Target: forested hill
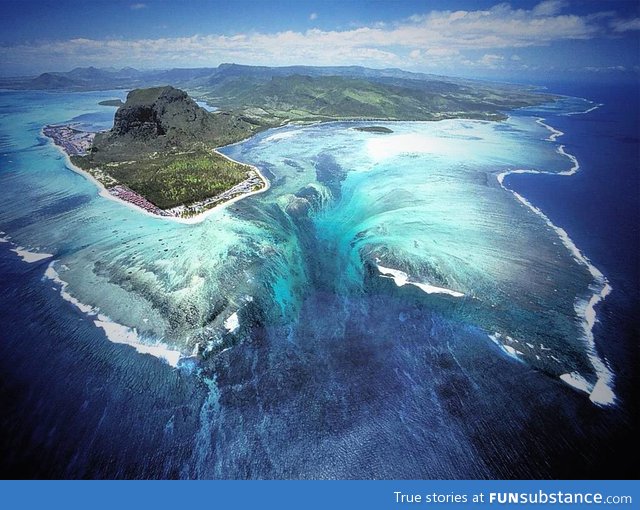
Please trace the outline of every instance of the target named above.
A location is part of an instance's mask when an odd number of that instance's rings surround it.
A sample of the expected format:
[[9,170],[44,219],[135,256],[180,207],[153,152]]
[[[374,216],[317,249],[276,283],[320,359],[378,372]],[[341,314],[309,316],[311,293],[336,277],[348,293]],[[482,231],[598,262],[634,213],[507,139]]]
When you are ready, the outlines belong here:
[[445,118],[460,117],[496,120],[504,117],[503,112],[514,108],[548,102],[554,98],[527,87],[457,79],[393,69],[370,69],[356,66],[336,67],[291,66],[285,67],[247,66],[234,64],[222,64],[216,68],[155,70],[78,68],[66,73],[45,73],[37,77],[0,80],[0,87],[19,89],[73,90],[126,89],[171,85],[186,90],[191,96],[206,100],[212,105],[264,126],[278,125],[288,120],[375,119],[386,120],[435,120]]

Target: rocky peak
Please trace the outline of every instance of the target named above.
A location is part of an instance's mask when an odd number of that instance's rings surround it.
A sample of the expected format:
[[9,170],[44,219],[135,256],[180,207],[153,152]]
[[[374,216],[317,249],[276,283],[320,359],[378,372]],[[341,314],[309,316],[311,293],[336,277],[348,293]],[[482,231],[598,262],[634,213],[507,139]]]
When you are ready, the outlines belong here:
[[134,160],[146,154],[178,150],[191,150],[205,146],[212,148],[236,141],[251,134],[258,127],[236,115],[226,112],[211,113],[200,107],[182,90],[169,86],[132,90],[127,96],[126,102],[116,111],[113,127],[110,131],[96,134],[89,156],[95,164]]
[[125,104],[118,109],[115,115],[114,126],[111,132],[111,137],[120,137],[125,136],[138,140],[148,140],[163,136],[167,138],[168,143],[187,140],[193,141],[199,137],[198,133],[202,128],[208,117],[208,112],[200,107],[183,91],[170,86],[133,90],[128,94]]

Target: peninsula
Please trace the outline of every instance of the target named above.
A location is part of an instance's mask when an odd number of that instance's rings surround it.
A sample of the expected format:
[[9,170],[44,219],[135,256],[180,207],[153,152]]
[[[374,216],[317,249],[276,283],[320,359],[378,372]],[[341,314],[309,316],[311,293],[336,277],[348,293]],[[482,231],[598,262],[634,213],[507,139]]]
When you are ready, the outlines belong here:
[[[79,131],[72,125],[46,126],[42,131],[68,154],[73,165],[88,173],[114,197],[127,201],[153,214],[170,217],[191,218],[217,205],[266,189],[269,184],[257,168],[233,161],[218,152],[216,148],[243,140],[260,131],[294,122],[361,121],[430,121],[459,118],[499,121],[506,118],[505,111],[552,101],[556,98],[528,87],[461,80],[391,69],[379,70],[356,67],[258,67],[224,64],[214,69],[177,69],[160,72],[144,72],[126,69],[117,73],[93,68],[43,75],[32,81],[11,83],[16,88],[24,87],[90,90],[107,86],[125,86],[128,81],[150,83],[169,78],[200,100],[216,106],[215,112],[202,108],[183,90],[166,85],[132,89],[124,103],[117,99],[102,101],[101,105],[118,106],[112,130],[96,134]],[[393,133],[389,127],[372,124],[354,129],[375,134]]]
[[119,99],[112,99],[108,100],[101,101],[97,104],[104,106],[115,106],[119,107],[123,105],[124,103]]
[[131,90],[126,101],[116,112],[113,127],[110,131],[95,134],[79,131],[72,125],[45,126],[43,132],[67,153],[73,165],[88,173],[114,197],[135,205],[152,214],[169,217],[189,218],[230,200],[266,189],[269,184],[256,167],[236,162],[219,153],[216,148],[249,136],[257,130],[257,126],[228,113],[211,113],[200,107],[182,90],[168,86]]

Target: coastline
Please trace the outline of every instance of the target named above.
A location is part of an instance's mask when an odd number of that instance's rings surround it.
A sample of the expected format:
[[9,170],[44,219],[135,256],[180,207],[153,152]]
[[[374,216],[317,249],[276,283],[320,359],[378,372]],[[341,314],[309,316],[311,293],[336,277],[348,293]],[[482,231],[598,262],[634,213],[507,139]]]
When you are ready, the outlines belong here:
[[[250,167],[257,175],[264,185],[261,189],[246,192],[242,192],[227,200],[222,199],[222,201],[191,217],[183,217],[166,214],[159,214],[144,208],[131,201],[122,198],[110,192],[110,190],[91,173],[79,167],[72,162],[69,153],[62,144],[58,144],[56,138],[46,133],[45,129],[55,127],[59,128],[68,127],[76,131],[69,123],[59,125],[47,125],[42,127],[40,134],[49,140],[64,156],[66,166],[74,172],[84,177],[95,185],[98,189],[98,194],[102,197],[115,201],[139,212],[158,219],[168,220],[184,224],[196,224],[202,222],[211,214],[217,210],[247,197],[267,191],[270,187],[270,182],[264,175],[257,166],[239,162],[218,151],[224,147],[216,147],[213,152],[231,162]],[[206,200],[214,200],[225,193],[229,192],[232,188],[219,195],[212,197]],[[131,191],[131,193],[143,200],[148,202],[143,196]],[[197,203],[182,207],[196,207],[205,200]],[[245,141],[241,140],[233,144]]]
[[[580,168],[577,158],[564,150],[566,145],[558,145],[556,151],[573,163],[569,169],[558,172],[528,169],[517,169],[503,172],[495,176],[503,190],[513,193],[516,199],[544,221],[557,235],[576,261],[587,269],[594,279],[589,288],[591,295],[585,299],[576,299],[574,306],[577,317],[581,322],[588,355],[597,377],[595,384],[588,382],[577,372],[562,374],[559,378],[565,383],[588,394],[591,401],[597,405],[608,405],[616,403],[616,397],[613,391],[613,375],[609,369],[605,360],[599,357],[596,351],[593,329],[597,320],[595,307],[611,293],[612,289],[607,279],[576,246],[565,230],[557,226],[538,208],[521,195],[507,187],[504,182],[505,177],[512,174],[540,174],[570,176],[576,174]],[[262,180],[264,184],[263,188],[235,196],[230,199],[215,205],[190,218],[156,215],[141,208],[132,203],[112,195],[107,188],[88,172],[78,167],[71,162],[69,154],[60,145],[53,143],[63,152],[68,167],[73,171],[91,180],[98,187],[100,195],[125,204],[152,217],[167,219],[186,224],[198,224],[219,208],[236,202],[246,197],[263,192],[270,188],[270,182],[255,165],[239,162],[220,152],[221,148],[243,143],[246,139],[214,149],[216,153],[228,160],[251,167]],[[448,294],[454,297],[462,297],[462,293],[415,282],[405,282],[416,286],[428,293]],[[541,116],[534,121],[551,132],[545,140],[554,143],[565,133],[545,123]],[[359,123],[363,120],[350,120],[320,121],[309,124]],[[588,113],[601,105],[597,105],[584,112],[576,112],[571,114]],[[288,128],[289,123],[272,129],[277,130]],[[390,278],[388,268],[383,268],[388,271],[385,277]],[[397,286],[399,280],[393,278]],[[477,123],[483,120],[472,119]]]
[[[152,217],[173,221],[185,224],[196,224],[202,222],[211,214],[219,208],[232,204],[247,197],[267,191],[272,185],[258,167],[252,164],[239,162],[220,152],[221,149],[242,143],[258,133],[253,133],[248,137],[213,149],[213,152],[231,162],[249,167],[257,176],[263,185],[260,189],[233,194],[231,198],[225,199],[224,195],[232,191],[234,187],[219,194],[189,205],[184,204],[165,210],[159,208],[149,201],[143,196],[123,185],[117,184],[110,188],[100,181],[90,172],[79,167],[71,161],[69,153],[65,143],[58,143],[59,139],[46,133],[47,128],[68,128],[79,133],[89,133],[75,129],[71,123],[53,124],[42,126],[41,135],[51,140],[56,147],[63,153],[67,167],[95,184],[99,191],[99,195],[105,198],[111,199]],[[333,118],[298,120],[285,119],[282,124],[269,129],[274,130],[284,129],[293,126],[305,126],[319,124],[377,122],[407,122],[400,119],[363,118],[347,118],[343,119]],[[467,119],[483,122],[498,122],[506,120],[508,116],[504,114],[489,118],[476,118],[458,115],[447,116],[426,120],[418,120],[409,122],[433,122],[456,119]],[[212,203],[214,204],[193,216],[185,217],[175,215],[171,211],[203,207]],[[249,178],[236,185],[245,184],[252,179]],[[116,188],[121,188],[115,193],[111,192]],[[82,154],[76,150],[76,154]]]
[[[230,205],[250,196],[256,195],[265,192],[271,187],[271,183],[264,175],[257,166],[251,164],[239,162],[220,152],[219,150],[226,146],[214,148],[215,153],[231,162],[247,166],[253,170],[263,182],[264,186],[257,190],[241,193],[231,198],[213,206],[203,211],[192,217],[186,218],[171,216],[158,216],[161,218],[180,222],[186,224],[196,224],[201,222],[218,209]],[[243,140],[233,143],[241,143],[245,140]],[[215,197],[210,198],[215,200]]]
[[[545,213],[520,194],[505,185],[503,180],[508,176],[514,174],[540,174],[558,176],[573,176],[581,169],[576,156],[565,151],[565,145],[558,145],[557,152],[568,159],[572,164],[571,169],[560,172],[552,172],[544,170],[524,169],[518,169],[501,172],[495,176],[501,188],[513,194],[519,202],[525,206],[544,221],[546,225],[556,233],[575,261],[586,268],[592,277],[594,282],[588,287],[591,292],[590,299],[581,299],[577,297],[574,303],[574,309],[577,316],[580,320],[588,356],[597,377],[595,384],[589,383],[581,374],[574,372],[563,374],[559,377],[563,382],[576,389],[587,393],[591,402],[599,406],[606,406],[615,404],[617,399],[613,389],[614,376],[605,360],[598,355],[593,330],[597,320],[597,314],[594,308],[611,293],[613,289],[606,277],[575,244],[566,231],[562,228],[555,225]],[[544,140],[553,143],[565,132],[563,132],[547,124],[544,118],[538,117],[535,122],[552,133]],[[583,112],[571,112],[572,115],[588,113],[603,105],[597,104]]]

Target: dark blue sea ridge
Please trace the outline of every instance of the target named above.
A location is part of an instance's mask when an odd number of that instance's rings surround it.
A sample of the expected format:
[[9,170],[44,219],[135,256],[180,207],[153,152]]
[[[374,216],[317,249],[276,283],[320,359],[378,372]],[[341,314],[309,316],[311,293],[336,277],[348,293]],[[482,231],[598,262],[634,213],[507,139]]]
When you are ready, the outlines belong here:
[[[298,326],[256,318],[249,338],[211,358],[206,370],[186,359],[176,370],[159,359],[113,343],[84,314],[61,298],[57,286],[43,276],[50,260],[24,264],[8,243],[0,243],[0,425],[0,466],[4,478],[626,478],[638,476],[632,445],[637,444],[639,268],[638,94],[636,89],[557,90],[568,95],[584,97],[604,105],[587,115],[555,116],[547,122],[565,133],[561,141],[580,162],[581,171],[574,176],[512,175],[504,183],[526,197],[568,232],[577,245],[608,278],[614,290],[600,306],[595,331],[596,344],[615,374],[616,405],[600,407],[547,373],[511,359],[486,338],[486,332],[464,319],[464,306],[450,310],[410,285],[399,287],[368,264],[363,272],[367,293],[339,293],[330,284],[339,274],[333,261],[319,260],[308,269],[313,286],[298,305]],[[37,208],[39,215],[60,217],[87,205],[84,195],[62,195]],[[17,192],[23,184],[8,162],[19,157],[19,150],[4,144],[0,185]],[[28,229],[29,220],[1,218],[0,228],[8,233]],[[314,235],[300,236],[303,253],[321,252],[323,245]],[[330,163],[320,166],[321,177],[332,187],[341,176]],[[254,203],[238,202],[239,213],[265,222]],[[77,119],[99,125],[100,116]]]

